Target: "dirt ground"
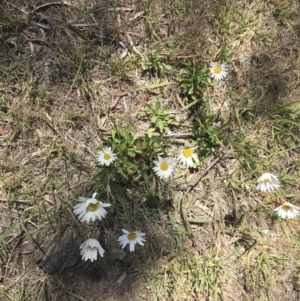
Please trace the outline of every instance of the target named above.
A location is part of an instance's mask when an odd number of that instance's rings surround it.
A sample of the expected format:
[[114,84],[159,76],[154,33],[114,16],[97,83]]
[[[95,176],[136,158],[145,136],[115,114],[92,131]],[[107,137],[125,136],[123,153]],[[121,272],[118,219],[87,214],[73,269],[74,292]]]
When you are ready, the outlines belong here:
[[[300,300],[300,234],[299,219],[281,220],[273,211],[284,199],[299,206],[300,167],[300,3],[295,0],[254,1],[240,0],[209,1],[159,0],[31,1],[14,0],[0,5],[0,300],[99,300],[114,301],[137,300],[258,300],[283,301]],[[112,204],[107,218],[95,229],[106,255],[93,263],[80,261],[62,272],[45,273],[35,262],[41,248],[56,246],[51,251],[66,249],[64,231],[71,231],[73,249],[65,255],[67,259],[87,237],[93,227],[79,222],[72,212],[79,196],[90,197],[95,191]],[[153,134],[162,139],[147,139],[134,165],[127,167],[129,179],[101,174],[95,158],[97,150],[110,143],[123,147],[124,154],[131,145],[121,146],[128,133],[143,139],[153,125],[152,117],[157,116]],[[151,162],[145,154],[153,155],[151,146],[168,146],[170,155],[176,157],[177,149],[186,140],[197,140],[200,165],[189,170],[180,164],[177,168],[176,174],[170,181],[160,183],[151,172]],[[226,80],[217,83],[210,78],[205,87],[193,93],[200,102],[195,105],[178,77],[187,64],[201,62],[207,70],[212,62],[220,59],[227,62],[229,70]],[[135,252],[120,249],[116,239],[129,223],[146,234],[147,242],[144,247],[138,245]],[[263,172],[272,172],[280,177],[281,191],[266,196],[256,190],[256,180]],[[149,164],[149,177],[133,180],[136,168]],[[161,106],[169,106],[168,114],[161,113],[155,105],[159,98]],[[169,128],[159,135],[158,120]],[[112,131],[120,127],[115,139]]]

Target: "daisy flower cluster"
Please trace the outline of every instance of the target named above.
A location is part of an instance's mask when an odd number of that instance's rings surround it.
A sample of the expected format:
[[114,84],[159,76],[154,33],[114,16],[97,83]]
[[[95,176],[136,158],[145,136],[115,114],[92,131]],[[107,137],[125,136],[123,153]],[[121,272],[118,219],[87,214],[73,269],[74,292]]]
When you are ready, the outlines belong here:
[[[154,160],[154,165],[153,170],[156,175],[161,179],[166,179],[172,176],[175,171],[175,167],[176,165],[174,160],[170,157],[166,157],[158,156],[157,160]],[[188,144],[190,143],[185,143],[185,145],[180,147],[178,153],[177,160],[189,168],[193,167],[194,163],[198,161],[198,157],[195,151],[197,147],[194,143]],[[98,164],[102,166],[109,166],[117,159],[117,155],[112,151],[111,147],[107,147],[99,151],[96,157]]]
[[[172,176],[172,175],[175,171],[175,167],[176,165],[172,158],[168,157],[164,157],[158,156],[158,159],[154,161],[154,165],[153,170],[157,176],[161,179],[166,179]],[[186,143],[185,145],[180,147],[178,153],[177,160],[182,163],[187,167],[189,168],[193,167],[194,163],[198,161],[198,157],[196,153],[195,154],[195,149],[197,148],[196,144],[188,144]]]
[[[87,222],[85,223],[96,222],[97,220],[101,220],[106,217],[107,213],[106,209],[112,205],[96,199],[97,194],[98,193],[94,192],[91,198],[79,197],[78,202],[73,209],[73,213],[78,216],[78,218],[82,223]],[[92,261],[97,260],[98,254],[103,258],[105,251],[99,241],[94,238],[89,238],[80,246],[81,252],[82,260],[90,260]],[[130,252],[135,251],[135,245],[139,244],[143,246],[145,241],[145,234],[140,231],[130,231],[122,229],[123,234],[118,238],[118,241],[123,250],[128,244]],[[112,151],[111,147],[107,147],[99,151],[96,157],[98,164],[102,166],[109,166],[116,161],[117,155]]]
[[[270,193],[280,188],[280,183],[278,179],[274,174],[270,173],[264,173],[257,181],[257,189],[265,193]],[[284,219],[292,219],[297,217],[300,213],[300,207],[294,205],[288,202],[285,202],[280,206],[274,209],[277,215]],[[211,62],[210,69],[211,77],[216,80],[219,81],[223,80],[228,74],[228,69],[226,63],[218,62]]]
[[[106,208],[111,206],[112,204],[104,203],[96,199],[97,193],[93,193],[92,198],[79,197],[78,202],[74,207],[74,214],[78,215],[78,219],[82,222],[90,223],[90,221],[94,222],[101,219],[106,217],[107,213]],[[99,241],[93,238],[89,238],[80,246],[82,259],[86,261],[89,260],[93,261],[97,259],[98,253],[102,258],[105,252]],[[137,243],[143,246],[146,239],[144,238],[145,234],[139,231],[134,231],[130,232],[124,229],[122,229],[123,235],[120,236],[118,240],[123,250],[127,244],[129,244],[130,252],[133,252]]]
[[[82,223],[86,222],[87,223],[94,222],[106,217],[107,213],[106,208],[111,206],[111,204],[105,203],[96,199],[97,193],[94,193],[91,198],[79,197],[78,202],[74,207],[74,213]],[[153,160],[154,167],[152,168],[157,177],[161,179],[166,179],[171,177],[175,171],[176,163],[171,157],[158,156],[157,160]],[[86,260],[90,259],[92,261],[97,259],[98,252],[102,258],[105,251],[97,240],[93,238],[89,238],[80,246],[81,250],[82,259]],[[183,164],[190,169],[198,161],[198,157],[194,150],[198,147],[194,144],[186,144],[180,147],[178,152],[177,161]],[[123,234],[118,240],[123,249],[128,244],[131,252],[134,251],[136,243],[143,245],[146,240],[144,239],[145,234],[139,231],[130,232],[124,229],[122,229]],[[97,153],[96,157],[97,163],[101,166],[109,167],[117,160],[117,156],[113,151],[111,147],[105,147]],[[228,70],[225,63],[217,62],[213,62],[210,67],[211,76],[218,81],[222,80],[227,76]]]
[[[96,199],[97,193],[93,193],[92,198],[79,197],[78,202],[74,207],[73,211],[75,215],[78,215],[78,219],[82,222],[90,223],[90,221],[95,222],[96,220],[100,220],[108,214],[105,208],[112,206],[110,205],[112,204],[104,203]],[[90,259],[92,262],[97,259],[98,252],[102,258],[105,251],[100,244],[99,241],[93,238],[89,238],[80,246],[82,259],[86,261],[86,260]]]
[[[256,188],[264,193],[269,193],[275,191],[279,189],[280,185],[279,179],[273,174],[269,173],[265,173],[257,179],[257,186]],[[278,207],[274,210],[278,216],[284,219],[293,219],[297,217],[300,213],[300,207],[294,205],[288,202],[284,202],[281,206]]]
[[[87,223],[100,221],[106,217],[107,213],[107,208],[111,206],[111,204],[102,202],[96,198],[97,194],[95,191],[91,198],[79,197],[78,202],[74,207],[74,213],[82,223],[86,222]],[[130,252],[135,251],[136,244],[143,246],[146,240],[145,237],[145,233],[138,231],[129,231],[125,229],[121,229],[123,234],[117,239],[123,250],[128,244]],[[105,252],[105,251],[98,240],[94,238],[89,238],[80,246],[81,252],[82,260],[89,260],[93,261],[97,259],[98,253],[102,258]],[[175,170],[175,163],[172,158],[159,156],[154,162],[153,172],[161,179],[166,179],[172,176]],[[187,143],[179,148],[178,153],[177,160],[189,168],[193,166],[198,160],[198,157],[195,151],[197,147],[196,144],[191,144]],[[101,166],[109,167],[114,164],[117,159],[117,156],[114,152],[111,147],[105,147],[97,153],[96,157],[97,163]]]

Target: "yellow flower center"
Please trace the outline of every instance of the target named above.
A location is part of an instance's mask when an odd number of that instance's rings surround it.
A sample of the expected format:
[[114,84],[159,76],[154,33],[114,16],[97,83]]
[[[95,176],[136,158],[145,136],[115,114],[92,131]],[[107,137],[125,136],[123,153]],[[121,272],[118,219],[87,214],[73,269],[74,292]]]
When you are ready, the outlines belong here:
[[218,74],[222,72],[222,70],[221,66],[217,65],[219,66],[215,66],[214,69],[214,73]]
[[97,248],[94,246],[90,246],[90,245],[86,248],[89,250],[93,251]]
[[103,157],[105,160],[109,160],[111,158],[110,154],[106,153],[103,155]]
[[87,206],[87,210],[93,212],[94,212],[99,209],[100,203],[99,202],[95,203],[97,204],[91,203]]
[[131,234],[130,232],[127,236],[128,240],[133,241],[137,238],[137,234],[133,232]]
[[185,147],[183,150],[183,156],[187,158],[191,157],[193,153],[193,148],[189,147]]
[[270,183],[270,179],[266,178],[268,179],[265,179],[263,180],[264,184]]
[[162,162],[160,166],[161,170],[165,171],[168,170],[169,166],[170,165],[166,162]]
[[282,206],[282,209],[285,211],[289,211],[293,208],[289,205],[286,204]]

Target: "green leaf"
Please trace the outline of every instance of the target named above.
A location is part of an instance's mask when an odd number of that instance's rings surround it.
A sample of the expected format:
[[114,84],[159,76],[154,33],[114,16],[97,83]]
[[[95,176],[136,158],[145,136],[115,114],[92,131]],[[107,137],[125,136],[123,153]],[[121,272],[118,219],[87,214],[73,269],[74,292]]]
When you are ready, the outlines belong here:
[[166,106],[164,108],[163,106],[162,113],[164,115],[165,115],[169,114],[170,110],[170,107]]
[[188,92],[189,95],[194,94],[194,86],[192,85]]
[[113,129],[111,130],[111,134],[113,141],[115,139],[116,131],[117,130]]
[[231,186],[235,189],[239,191],[241,191],[241,189],[239,185],[234,181],[231,179],[229,179]]
[[169,71],[173,70],[172,66],[164,63],[162,63],[162,65],[165,70]]
[[158,124],[157,124],[159,129],[161,130],[159,131],[163,131],[164,127],[164,124],[162,122],[158,122]]
[[198,224],[208,223],[212,222],[212,220],[204,219],[191,218],[187,218],[188,221],[192,223],[200,223]]
[[135,157],[136,153],[134,151],[130,150],[128,150],[128,155],[133,158]]
[[146,110],[151,111],[152,111],[152,109],[150,105],[148,104],[146,104],[145,107]]
[[139,181],[142,175],[140,174],[134,178],[135,183],[136,182]]
[[153,128],[149,128],[147,131],[147,135],[150,139],[152,137],[152,133],[156,130]]
[[121,168],[118,168],[118,170],[122,177],[127,181],[129,178],[124,172]]
[[133,137],[133,138],[132,142],[139,138],[139,135],[138,134],[134,134]]

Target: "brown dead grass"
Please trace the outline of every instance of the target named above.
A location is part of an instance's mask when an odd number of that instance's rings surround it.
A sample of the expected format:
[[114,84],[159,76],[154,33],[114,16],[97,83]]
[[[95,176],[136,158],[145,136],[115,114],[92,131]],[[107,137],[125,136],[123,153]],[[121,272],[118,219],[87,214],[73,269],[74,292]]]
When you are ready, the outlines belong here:
[[[299,3],[291,0],[266,2],[256,1],[191,1],[187,4],[183,1],[69,1],[53,4],[43,1],[14,1],[1,6],[14,19],[4,18],[0,21],[0,94],[0,139],[1,163],[0,200],[1,204],[0,233],[6,235],[7,249],[0,248],[0,282],[4,300],[74,300],[69,293],[90,300],[215,300],[212,288],[200,290],[197,284],[203,273],[217,273],[220,300],[300,300],[299,241],[300,230],[297,220],[279,221],[272,212],[272,202],[255,191],[255,178],[267,169],[282,176],[288,174],[295,178],[283,184],[292,204],[299,205],[299,138],[299,128],[280,121],[288,117],[299,123],[299,66],[300,62],[299,47],[300,28]],[[194,239],[199,241],[197,248],[186,234],[177,201],[185,188],[182,183],[174,185],[173,224],[167,213],[155,214],[146,206],[138,205],[139,212],[135,216],[137,227],[147,233],[147,246],[132,254],[126,253],[125,261],[112,260],[109,256],[111,250],[117,247],[114,242],[125,222],[120,211],[110,217],[104,234],[108,256],[94,264],[87,264],[62,275],[45,276],[32,262],[31,255],[34,245],[30,237],[17,223],[22,222],[33,236],[66,223],[77,224],[70,211],[77,197],[92,192],[91,179],[96,166],[94,158],[96,148],[103,146],[103,136],[116,124],[122,125],[135,124],[137,133],[143,134],[148,125],[135,114],[146,104],[154,104],[158,94],[162,94],[162,102],[171,107],[178,120],[185,121],[202,111],[182,112],[181,90],[175,80],[179,69],[184,66],[188,58],[208,64],[232,48],[233,52],[230,62],[230,73],[225,83],[210,86],[205,97],[210,99],[211,112],[222,117],[222,121],[232,123],[226,134],[234,144],[226,155],[191,192],[184,208],[188,218],[208,220],[204,223],[190,223]],[[174,67],[172,71],[158,71],[149,58],[159,55]],[[143,89],[159,80],[171,84],[155,89]],[[127,275],[120,287],[116,283],[125,271]],[[203,169],[213,158],[212,154],[203,161]],[[294,117],[290,116],[284,104],[289,104]],[[192,174],[187,181],[196,181],[198,174]],[[128,45],[135,50],[130,52],[122,45]],[[82,227],[83,237],[90,229]],[[258,145],[273,151],[273,156]]]

